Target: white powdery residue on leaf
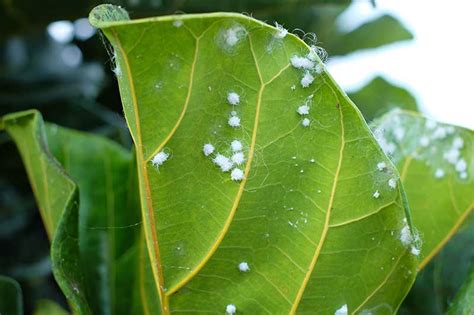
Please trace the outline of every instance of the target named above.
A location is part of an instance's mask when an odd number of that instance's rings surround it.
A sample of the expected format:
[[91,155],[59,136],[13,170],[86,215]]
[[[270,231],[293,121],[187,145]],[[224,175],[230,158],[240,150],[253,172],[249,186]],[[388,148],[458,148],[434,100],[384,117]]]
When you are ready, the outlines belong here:
[[161,151],[155,155],[151,161],[151,163],[155,166],[159,167],[160,166],[169,158],[169,154],[163,151]]
[[321,74],[324,70],[324,64],[320,63],[316,65],[314,69],[314,70],[317,74]]
[[400,239],[401,243],[405,246],[407,246],[411,244],[413,240],[410,229],[406,223],[405,224],[401,231],[400,232]]
[[432,138],[435,139],[444,139],[446,137],[447,133],[445,128],[441,126],[440,126],[436,128],[432,135]]
[[239,271],[243,272],[247,272],[250,271],[250,268],[247,262],[242,262],[240,263],[239,263],[238,267]]
[[380,171],[382,171],[386,169],[387,168],[387,164],[384,162],[380,162],[378,163],[377,164],[377,169]]
[[462,138],[460,137],[455,137],[453,140],[452,147],[458,149],[462,149],[464,145],[464,142]]
[[391,189],[395,189],[397,185],[396,179],[392,178],[390,180],[389,178],[388,184]]
[[288,30],[286,29],[281,25],[276,22],[275,23],[275,27],[277,28],[277,32],[274,35],[274,37],[280,39],[284,38],[288,34]]
[[234,154],[233,154],[231,158],[233,163],[235,163],[237,165],[242,165],[245,160],[244,154],[242,152],[238,152]]
[[388,142],[384,136],[383,131],[383,129],[377,129],[374,131],[374,135],[378,143],[384,152],[385,153],[388,155],[392,155],[395,151],[395,144],[391,142]]
[[380,197],[380,193],[377,189],[373,194],[372,196],[376,199],[378,199]]
[[467,168],[467,164],[465,160],[464,159],[460,159],[456,162],[455,167],[456,171],[462,173],[460,172],[465,172]]
[[435,121],[431,120],[426,120],[425,127],[430,130],[432,130],[436,128],[437,124]]
[[223,172],[227,172],[232,168],[233,164],[229,158],[221,154],[217,154],[213,161],[216,165],[220,167],[220,168]]
[[310,119],[306,118],[304,118],[301,123],[302,125],[302,126],[306,127],[310,126]]
[[229,92],[227,96],[227,100],[229,104],[234,105],[238,105],[240,102],[240,97],[237,93],[233,92]]
[[298,69],[312,69],[314,66],[314,62],[305,57],[295,56],[297,55],[290,57],[290,61],[292,65],[292,66]]
[[454,165],[456,164],[460,155],[460,153],[459,149],[455,148],[450,148],[449,151],[445,152],[443,156],[445,160]]
[[300,82],[302,87],[304,88],[308,87],[313,83],[314,79],[314,77],[308,72],[306,72]]
[[309,106],[305,104],[306,105],[302,105],[298,107],[297,112],[298,114],[303,115],[308,115],[309,113],[310,108]]
[[430,142],[429,138],[427,136],[423,136],[421,137],[419,142],[422,147],[428,147],[428,146]]
[[235,128],[240,126],[240,118],[237,116],[231,116],[228,121],[229,126],[230,126]]
[[241,151],[243,147],[242,143],[238,140],[233,140],[231,143],[231,145],[232,151],[237,152],[237,151]]
[[226,30],[224,33],[224,38],[227,45],[232,47],[236,45],[239,41],[240,39],[244,37],[246,33],[245,29],[242,26],[238,25]]
[[231,173],[231,179],[234,181],[240,181],[244,179],[244,174],[243,170],[242,170],[238,168],[234,168]]
[[411,248],[411,252],[410,250],[411,254],[412,254],[416,256],[418,256],[420,253],[420,249],[419,249],[414,246],[412,246]]
[[405,134],[405,130],[401,127],[396,127],[398,128],[395,128],[393,132],[394,134],[395,139],[400,142],[402,140],[403,140]]
[[174,22],[172,23],[174,27],[178,28],[182,26],[184,24],[182,20],[174,20],[176,21],[172,21]]
[[211,154],[215,151],[215,147],[212,144],[208,143],[206,144],[204,144],[203,148],[203,152],[205,156],[209,156]]
[[347,315],[348,313],[348,308],[347,304],[345,304],[335,311],[334,315]]
[[235,314],[236,312],[236,306],[234,304],[230,304],[226,306],[226,314],[231,315]]
[[436,169],[435,173],[435,177],[439,179],[444,177],[445,175],[445,171],[443,169],[437,168],[439,169]]

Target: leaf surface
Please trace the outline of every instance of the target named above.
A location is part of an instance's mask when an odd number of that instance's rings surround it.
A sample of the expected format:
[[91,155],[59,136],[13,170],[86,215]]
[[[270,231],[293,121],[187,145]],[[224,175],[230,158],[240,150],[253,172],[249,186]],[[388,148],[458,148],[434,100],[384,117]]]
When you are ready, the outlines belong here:
[[47,230],[52,242],[51,256],[53,272],[58,283],[75,311],[84,314],[90,312],[104,314],[128,314],[133,306],[133,296],[129,292],[138,277],[142,263],[139,263],[139,249],[141,226],[135,168],[131,154],[116,144],[104,138],[87,134],[50,124],[45,125],[37,111],[27,111],[9,115],[4,118],[5,127],[17,144],[25,165]]
[[436,255],[455,233],[472,212],[474,205],[474,134],[472,130],[440,123],[427,119],[417,113],[395,110],[384,116],[374,123],[374,132],[385,152],[390,156],[400,172],[410,206],[415,227],[418,231],[422,241],[421,260],[419,268],[421,269]]
[[[347,303],[350,313],[374,310],[386,315],[394,312],[412,284],[417,260],[410,252],[413,244],[401,244],[400,230],[410,231],[406,218],[406,206],[400,185],[391,189],[387,183],[392,178],[397,184],[397,173],[376,143],[358,111],[324,69],[320,75],[311,70],[316,80],[305,89],[299,84],[305,72],[291,67],[290,58],[295,55],[305,56],[310,50],[300,39],[292,35],[278,39],[278,30],[255,20],[238,14],[211,14],[176,16],[129,21],[126,11],[105,4],[91,11],[90,21],[104,32],[115,50],[116,70],[125,114],[136,148],[144,227],[156,290],[160,296],[162,312],[224,312],[228,304],[234,304],[238,312],[261,313],[333,313]],[[233,181],[229,172],[224,172],[212,162],[219,152],[229,158],[233,139],[242,142],[245,163],[239,167],[245,177],[240,181]],[[310,107],[308,128],[302,125],[302,118],[296,111],[304,103]],[[230,91],[240,95],[239,105],[231,106],[228,100]],[[239,127],[231,128],[227,122],[232,115],[242,119]],[[215,151],[207,157],[202,152],[205,143],[213,144]],[[376,164],[383,161],[391,167],[385,172],[377,170]]]
[[18,283],[14,279],[4,276],[0,276],[0,314],[17,315],[22,315],[23,313],[22,291]]
[[473,267],[469,275],[460,291],[457,295],[450,308],[448,315],[469,315],[474,313],[474,269]]

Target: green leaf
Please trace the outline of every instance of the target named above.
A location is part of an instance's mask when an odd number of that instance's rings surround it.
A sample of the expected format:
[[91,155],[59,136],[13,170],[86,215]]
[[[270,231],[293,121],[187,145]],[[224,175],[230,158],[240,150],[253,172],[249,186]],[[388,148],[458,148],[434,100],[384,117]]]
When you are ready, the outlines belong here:
[[[235,304],[237,312],[260,313],[333,313],[347,303],[350,312],[377,310],[382,314],[395,312],[413,282],[417,260],[410,252],[412,245],[400,242],[400,230],[411,232],[405,220],[407,209],[400,184],[392,190],[386,181],[398,177],[396,169],[390,167],[388,172],[379,172],[376,166],[381,160],[391,165],[376,143],[360,114],[327,72],[323,71],[308,88],[301,88],[300,81],[305,72],[290,66],[290,56],[307,54],[310,48],[294,35],[276,39],[276,29],[246,16],[226,13],[176,16],[128,21],[125,13],[116,7],[105,5],[91,11],[90,21],[104,32],[115,50],[116,70],[126,119],[135,143],[145,232],[156,290],[160,295],[162,312],[224,312],[227,304]],[[236,182],[212,163],[217,152],[229,156],[233,139],[241,140],[246,160],[242,168],[244,179]],[[310,126],[304,127],[296,109],[305,102],[310,106]],[[241,128],[231,128],[227,123],[233,109],[241,119]],[[240,94],[240,105],[230,106],[226,100],[230,91]],[[204,143],[212,143],[217,150],[207,157],[203,153]],[[238,264],[247,261],[250,271],[239,273]],[[380,194],[377,199],[373,195],[377,190]]]
[[403,184],[406,191],[412,214],[414,224],[420,235],[422,243],[420,270],[424,267],[441,249],[456,232],[472,211],[474,206],[474,139],[474,134],[471,130],[440,123],[427,119],[416,113],[396,110],[386,115],[374,122],[374,132],[385,152],[391,156],[392,160],[400,171]]
[[352,31],[336,37],[334,41],[329,41],[326,48],[330,55],[344,55],[352,52],[356,50],[374,48],[396,42],[400,41],[413,39],[413,35],[403,25],[400,21],[389,15],[384,15],[372,21],[370,21],[364,24]]
[[447,315],[470,315],[474,314],[474,267],[472,269],[469,276],[466,280],[465,283],[456,297]]
[[19,285],[14,279],[4,276],[0,276],[0,314],[11,315],[23,315],[23,307],[21,287]]
[[19,149],[27,169],[48,233],[52,239],[52,247],[51,252],[54,275],[74,310],[83,313],[102,313],[129,314],[134,300],[130,290],[134,285],[144,262],[139,265],[139,250],[141,227],[136,178],[136,166],[132,159],[132,155],[116,144],[103,138],[48,124],[44,125],[40,115],[35,110],[8,115],[4,118],[5,128],[11,134]]
[[388,112],[393,109],[397,108],[414,111],[418,111],[417,103],[416,100],[411,93],[403,88],[394,85],[387,81],[381,77],[377,77],[357,91],[348,94],[349,98],[354,102],[361,111],[367,121],[370,121]]
[[68,313],[60,306],[54,302],[49,300],[39,300],[35,308],[34,315],[67,315]]

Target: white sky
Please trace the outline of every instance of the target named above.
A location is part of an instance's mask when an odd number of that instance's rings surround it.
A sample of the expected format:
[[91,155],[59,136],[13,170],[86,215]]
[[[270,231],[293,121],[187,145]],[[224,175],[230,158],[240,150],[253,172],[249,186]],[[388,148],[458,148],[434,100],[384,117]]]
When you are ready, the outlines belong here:
[[415,96],[424,113],[438,120],[474,129],[474,101],[469,93],[474,89],[474,42],[473,38],[474,24],[474,1],[460,0],[440,1],[376,0],[377,8],[373,8],[368,1],[357,0],[339,19],[338,24],[342,29],[351,30],[363,23],[386,13],[390,13],[402,22],[415,35],[413,41],[389,45],[378,49],[357,52],[344,57],[336,57],[329,61],[328,67],[330,72],[344,89],[351,91],[357,89],[379,73],[393,83],[408,88]]

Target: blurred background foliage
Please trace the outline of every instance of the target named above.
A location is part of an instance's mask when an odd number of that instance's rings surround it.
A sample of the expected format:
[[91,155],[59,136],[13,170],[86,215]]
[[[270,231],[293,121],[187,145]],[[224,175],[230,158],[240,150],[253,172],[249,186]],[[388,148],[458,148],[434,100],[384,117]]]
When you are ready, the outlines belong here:
[[[102,1],[84,0],[59,1],[9,0],[0,2],[0,116],[10,112],[33,108],[40,110],[45,120],[69,127],[106,136],[130,148],[131,140],[123,118],[119,94],[111,68],[111,62],[102,37],[91,28],[86,19],[90,10]],[[364,49],[369,49],[413,38],[412,34],[394,17],[385,15],[364,24],[349,33],[338,29],[335,19],[351,5],[349,0],[222,0],[218,1],[190,0],[129,0],[108,2],[124,6],[134,18],[157,15],[219,11],[242,12],[272,24],[276,21],[309,43],[323,47],[328,53],[329,58]],[[49,255],[49,244],[21,161],[14,145],[5,133],[0,133],[1,162],[0,193],[0,274],[14,278],[20,283],[25,304],[25,313],[46,313],[58,307],[43,299],[52,300],[66,308],[66,303],[51,275]],[[462,244],[472,244],[474,236],[471,228],[456,236],[463,242],[450,245],[424,270],[401,310],[401,314],[442,314],[467,274],[468,267],[474,256],[473,249],[455,262],[451,262]],[[392,84],[383,78],[377,77],[359,90],[350,94],[368,121],[395,107],[417,110],[416,100],[408,91]],[[463,270],[453,275],[449,265],[456,265]],[[376,9],[376,1],[371,3]]]

